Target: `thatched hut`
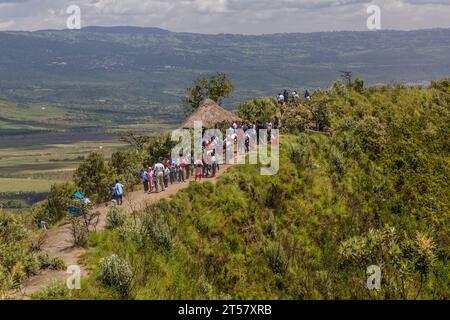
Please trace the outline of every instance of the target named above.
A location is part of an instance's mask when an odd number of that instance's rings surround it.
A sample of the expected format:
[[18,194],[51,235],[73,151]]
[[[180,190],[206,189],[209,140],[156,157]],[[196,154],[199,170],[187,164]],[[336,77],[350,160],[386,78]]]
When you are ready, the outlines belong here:
[[240,122],[241,120],[238,116],[233,113],[222,108],[217,103],[210,99],[205,99],[200,105],[198,109],[191,115],[185,120],[181,127],[184,129],[190,129],[194,128],[194,122],[202,122],[203,129],[211,129],[216,127],[222,124],[231,124],[234,122]]

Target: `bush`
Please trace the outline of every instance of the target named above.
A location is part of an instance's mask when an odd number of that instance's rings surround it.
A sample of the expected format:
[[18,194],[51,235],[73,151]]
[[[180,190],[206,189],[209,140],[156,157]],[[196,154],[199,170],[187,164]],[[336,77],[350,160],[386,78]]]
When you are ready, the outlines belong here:
[[128,217],[125,221],[122,226],[119,227],[119,234],[122,239],[132,241],[140,248],[144,248],[147,241],[152,240],[154,244],[168,251],[171,250],[173,242],[171,231],[167,223],[163,218],[148,212],[144,212],[140,214]]
[[168,251],[170,251],[173,243],[172,238],[171,232],[169,227],[168,224],[160,219],[156,220],[150,227],[150,236],[154,243]]
[[432,88],[446,92],[450,93],[450,78],[446,78],[448,79],[436,80],[431,82],[431,88]]
[[129,150],[125,151],[120,151],[113,153],[110,160],[109,165],[114,171],[118,179],[124,183],[127,187],[132,188],[139,183],[140,179],[140,171],[145,164],[145,157],[146,153],[142,151],[138,150]]
[[283,128],[291,132],[303,132],[311,127],[312,118],[312,114],[303,106],[298,106],[296,107],[290,108],[285,112],[284,119]]
[[119,234],[122,239],[125,240],[134,242],[139,248],[143,248],[148,238],[148,232],[142,221],[141,216],[131,216],[126,219],[123,224],[119,228]]
[[26,276],[31,276],[36,275],[39,273],[40,269],[40,263],[38,259],[37,259],[35,255],[24,255],[21,260],[20,264],[23,268],[24,273],[25,271]]
[[122,209],[116,206],[112,206],[109,210],[106,217],[106,228],[109,229],[114,229],[119,227],[123,225],[126,219],[126,217]]
[[49,224],[54,224],[60,221],[66,216],[67,212],[67,206],[71,196],[77,191],[74,185],[70,183],[65,183],[61,184],[56,184],[52,185],[49,195],[47,200],[40,203],[32,207],[32,214],[34,219],[37,224],[42,220],[46,221]]
[[74,181],[76,185],[80,190],[82,192],[92,199],[101,202],[109,199],[111,186],[114,184],[115,178],[115,172],[107,164],[104,159],[104,156],[100,153],[92,153],[88,156],[87,160],[80,165],[75,172],[74,177]]
[[132,285],[133,273],[126,261],[122,259],[116,254],[112,254],[111,256],[104,258],[100,261],[100,278],[102,283],[106,286],[114,288],[120,294],[121,298],[128,298],[131,293]]
[[37,260],[39,264],[39,268],[42,269],[63,270],[67,267],[65,262],[62,258],[58,257],[51,257],[46,253],[38,256],[37,255]]
[[278,111],[276,103],[273,99],[269,98],[260,98],[247,101],[240,105],[237,114],[242,119],[248,120],[251,122],[258,120],[262,122],[272,122],[275,116],[277,115]]
[[266,258],[271,269],[276,273],[282,275],[286,273],[288,265],[288,258],[281,243],[270,242],[264,251],[264,255]]
[[386,144],[385,134],[386,134],[385,128],[378,118],[371,116],[367,116],[360,120],[357,124],[356,132],[356,136],[360,142],[361,147],[364,151],[369,152],[373,155],[379,156]]
[[61,282],[57,282],[55,281],[43,289],[35,293],[31,293],[31,298],[39,300],[66,300],[69,298],[70,292],[65,283]]
[[47,202],[48,218],[46,221],[49,223],[55,223],[61,220],[66,215],[67,211],[67,206],[68,202],[72,196],[76,191],[76,189],[74,185],[70,183],[64,183],[62,184],[56,184],[52,185],[48,198]]
[[166,157],[171,155],[172,150],[177,144],[176,140],[172,142],[171,135],[167,134],[167,135],[161,137],[157,137],[153,138],[146,149],[146,153],[148,156],[144,161],[149,164],[154,164]]
[[345,173],[346,167],[346,162],[344,158],[337,149],[332,149],[330,152],[330,157],[332,168],[339,176],[341,176]]
[[359,93],[363,93],[364,89],[364,80],[358,78],[353,82],[352,87],[355,91]]
[[77,247],[87,247],[88,243],[89,233],[88,225],[87,227],[86,222],[79,218],[72,217],[70,221],[71,225],[71,229],[73,245]]
[[[375,264],[383,267],[383,281],[387,284],[380,293],[386,298],[396,298],[409,299],[419,295],[420,291],[423,287],[423,284],[434,265],[436,260],[435,251],[435,245],[432,239],[420,232],[417,232],[415,238],[411,239],[407,236],[400,237],[395,229],[396,228],[386,227],[382,229],[372,229],[364,236],[353,237],[342,242],[339,246],[338,251],[341,267],[345,269],[349,268],[350,274],[354,273],[351,268],[355,266],[357,270],[363,270],[370,265]],[[420,288],[418,292],[416,288]]]
[[313,103],[310,110],[312,114],[313,120],[315,124],[317,132],[318,131],[325,131],[329,129],[330,128],[331,118],[331,113],[327,103],[327,101],[318,101],[317,103]]
[[30,240],[30,232],[19,219],[13,215],[4,213],[0,209],[0,296],[6,296],[9,290],[20,288],[26,277],[39,273],[39,264],[34,254],[29,250]]
[[29,248],[30,252],[37,252],[41,251],[42,247],[44,244],[47,237],[47,231],[45,230],[41,230],[36,232],[35,233],[30,240],[30,243]]

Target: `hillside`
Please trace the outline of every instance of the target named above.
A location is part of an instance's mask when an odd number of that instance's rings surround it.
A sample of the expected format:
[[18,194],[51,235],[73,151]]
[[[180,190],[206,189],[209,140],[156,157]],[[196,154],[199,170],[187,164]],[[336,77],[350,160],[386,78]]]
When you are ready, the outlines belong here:
[[[279,173],[273,176],[260,176],[258,166],[244,165],[231,167],[216,183],[191,184],[172,198],[136,211],[123,220],[117,218],[122,213],[110,212],[117,222],[108,230],[92,234],[89,240],[90,252],[84,255],[82,262],[91,272],[82,282],[83,290],[70,292],[60,285],[54,285],[36,294],[34,298],[109,299],[131,298],[136,299],[444,299],[449,299],[449,211],[450,93],[449,79],[432,83],[429,89],[384,86],[364,88],[356,83],[349,87],[337,81],[329,91],[315,91],[311,102],[303,101],[290,104],[284,120]],[[382,288],[378,291],[368,291],[366,287],[366,267],[377,264],[382,270]],[[78,172],[79,176],[92,165],[97,166],[99,181],[104,184],[103,170],[116,170],[113,162],[104,167],[94,154]],[[330,137],[310,131],[319,124],[326,124],[334,134]],[[153,157],[163,144],[156,143],[142,155]],[[102,190],[89,183],[77,182],[82,190]],[[141,163],[136,151],[132,151],[127,161]],[[128,172],[114,172],[126,177]]]

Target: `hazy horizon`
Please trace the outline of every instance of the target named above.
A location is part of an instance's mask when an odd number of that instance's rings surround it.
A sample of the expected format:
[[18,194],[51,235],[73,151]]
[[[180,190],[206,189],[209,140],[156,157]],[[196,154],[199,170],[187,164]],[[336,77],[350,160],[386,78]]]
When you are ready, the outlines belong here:
[[169,31],[208,34],[234,34],[255,35],[281,33],[302,33],[344,31],[363,31],[368,29],[366,23],[369,15],[366,10],[371,5],[377,5],[381,11],[381,29],[404,31],[441,28],[450,28],[450,1],[446,0],[277,0],[250,0],[246,1],[236,0],[150,0],[146,1],[132,0],[81,0],[77,1],[59,0],[44,0],[40,1],[24,0],[0,0],[0,31],[24,31],[57,30],[65,29],[67,20],[70,15],[66,9],[71,5],[77,5],[81,10],[81,27],[94,26],[112,27],[114,26],[157,27]]
[[[230,35],[255,36],[273,35],[280,34],[303,34],[326,33],[335,33],[358,32],[373,32],[368,30],[326,30],[322,31],[300,32],[281,32],[252,34],[250,33],[206,33],[198,32],[180,31],[172,30],[158,26],[146,26],[124,25],[88,25],[83,27],[79,30],[72,30],[67,28],[53,29],[52,28],[46,29],[28,30],[10,29],[4,30],[0,30],[0,32],[34,32],[57,31],[75,31],[73,32],[82,31],[92,28],[120,28],[141,29],[143,30],[148,29],[152,29],[166,31],[172,33],[181,33],[207,35],[219,35],[223,34]],[[397,29],[388,29],[378,30],[378,32],[412,32],[416,31],[439,30],[443,30],[450,29],[450,27],[429,27],[431,28],[407,29],[409,30]]]

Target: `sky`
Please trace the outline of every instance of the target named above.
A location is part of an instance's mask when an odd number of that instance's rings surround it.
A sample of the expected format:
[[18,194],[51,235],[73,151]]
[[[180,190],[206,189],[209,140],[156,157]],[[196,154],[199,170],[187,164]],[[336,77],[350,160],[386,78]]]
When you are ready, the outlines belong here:
[[376,5],[380,7],[381,29],[408,30],[430,28],[450,28],[450,0],[71,0],[0,0],[0,30],[20,30],[65,29],[70,15],[66,12],[69,5],[78,5],[81,10],[81,27],[94,26],[125,26],[158,27],[177,32],[259,34],[265,34],[285,32],[310,32],[352,30],[359,31],[367,30],[367,21],[370,15],[366,12],[369,5]]

